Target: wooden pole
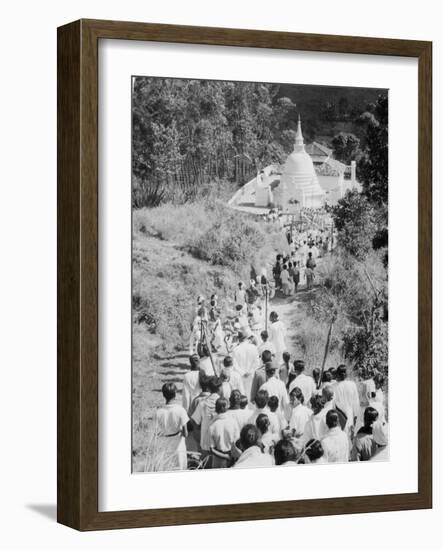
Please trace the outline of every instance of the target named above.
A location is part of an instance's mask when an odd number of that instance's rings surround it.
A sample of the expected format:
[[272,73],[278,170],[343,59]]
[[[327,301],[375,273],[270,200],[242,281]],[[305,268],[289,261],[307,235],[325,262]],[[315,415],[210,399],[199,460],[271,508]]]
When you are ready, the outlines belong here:
[[266,282],[265,289],[265,329],[267,332],[268,326],[268,285]]
[[320,387],[328,354],[329,350],[331,336],[333,325],[335,320],[335,316],[331,320],[328,332],[324,351],[324,355],[320,373],[319,379],[317,383],[317,389],[321,388]]

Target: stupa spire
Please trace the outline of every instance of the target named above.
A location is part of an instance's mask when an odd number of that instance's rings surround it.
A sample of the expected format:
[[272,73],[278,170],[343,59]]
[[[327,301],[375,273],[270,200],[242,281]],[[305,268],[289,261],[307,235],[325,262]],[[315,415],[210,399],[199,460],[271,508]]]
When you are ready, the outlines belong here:
[[304,151],[304,140],[301,127],[301,118],[299,113],[298,118],[298,122],[296,136],[294,150],[294,152],[297,152]]

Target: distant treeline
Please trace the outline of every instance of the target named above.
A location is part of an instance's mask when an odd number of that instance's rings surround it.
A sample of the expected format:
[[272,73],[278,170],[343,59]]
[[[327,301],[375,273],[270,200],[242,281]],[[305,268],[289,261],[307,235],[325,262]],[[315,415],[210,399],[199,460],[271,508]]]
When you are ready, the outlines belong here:
[[274,162],[282,162],[293,148],[298,110],[305,112],[308,119],[302,128],[309,141],[321,138],[327,127],[330,137],[343,130],[355,130],[359,147],[365,144],[364,129],[357,126],[359,118],[377,98],[378,90],[368,89],[337,88],[271,84],[136,77],[133,84],[132,123],[132,167],[133,179],[132,194],[134,207],[155,206],[165,201],[182,202],[193,199],[212,182],[235,182],[239,185],[250,179],[263,167]]

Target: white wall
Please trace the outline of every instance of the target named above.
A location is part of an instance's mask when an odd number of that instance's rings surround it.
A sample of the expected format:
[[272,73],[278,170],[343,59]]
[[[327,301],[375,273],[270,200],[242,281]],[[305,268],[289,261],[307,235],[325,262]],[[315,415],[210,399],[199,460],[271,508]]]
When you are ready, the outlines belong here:
[[[257,522],[250,524],[230,524],[81,534],[55,524],[56,405],[56,26],[81,17],[293,31],[434,40],[434,151],[442,151],[442,57],[441,16],[436,13],[439,3],[428,0],[401,3],[376,0],[362,4],[349,0],[302,2],[277,0],[270,2],[227,0],[221,2],[168,0],[157,2],[78,0],[74,3],[41,0],[3,3],[1,40],[2,74],[0,110],[1,147],[0,178],[0,227],[2,259],[0,272],[1,372],[5,374],[0,393],[2,451],[0,456],[1,466],[0,503],[2,523],[0,538],[6,548],[46,547],[51,548],[94,548],[102,542],[110,549],[130,544],[184,548],[203,544],[215,549],[250,544],[263,549],[284,540],[290,546],[325,545],[328,550],[354,548],[365,549],[397,547],[405,550],[419,547],[425,540],[441,540],[438,522],[442,520],[442,402],[435,403],[435,510],[427,511]],[[440,215],[435,222],[435,303],[441,303],[441,288],[436,284],[442,277],[442,223]],[[435,388],[441,386],[441,333],[443,328],[441,310],[435,312]],[[435,163],[434,209],[442,207],[442,165]]]

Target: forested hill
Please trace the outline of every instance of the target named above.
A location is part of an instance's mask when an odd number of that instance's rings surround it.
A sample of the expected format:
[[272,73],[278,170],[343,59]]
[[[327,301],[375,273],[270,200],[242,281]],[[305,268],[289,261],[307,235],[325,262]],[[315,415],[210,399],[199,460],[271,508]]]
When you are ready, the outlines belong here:
[[297,111],[291,114],[294,118],[300,113],[303,123],[303,132],[308,142],[313,140],[326,142],[330,143],[334,135],[341,131],[352,132],[362,139],[364,134],[364,127],[355,122],[369,104],[375,104],[380,94],[388,94],[386,89],[354,87],[347,87],[291,84],[281,84],[278,95],[280,97],[288,97],[297,107]]

